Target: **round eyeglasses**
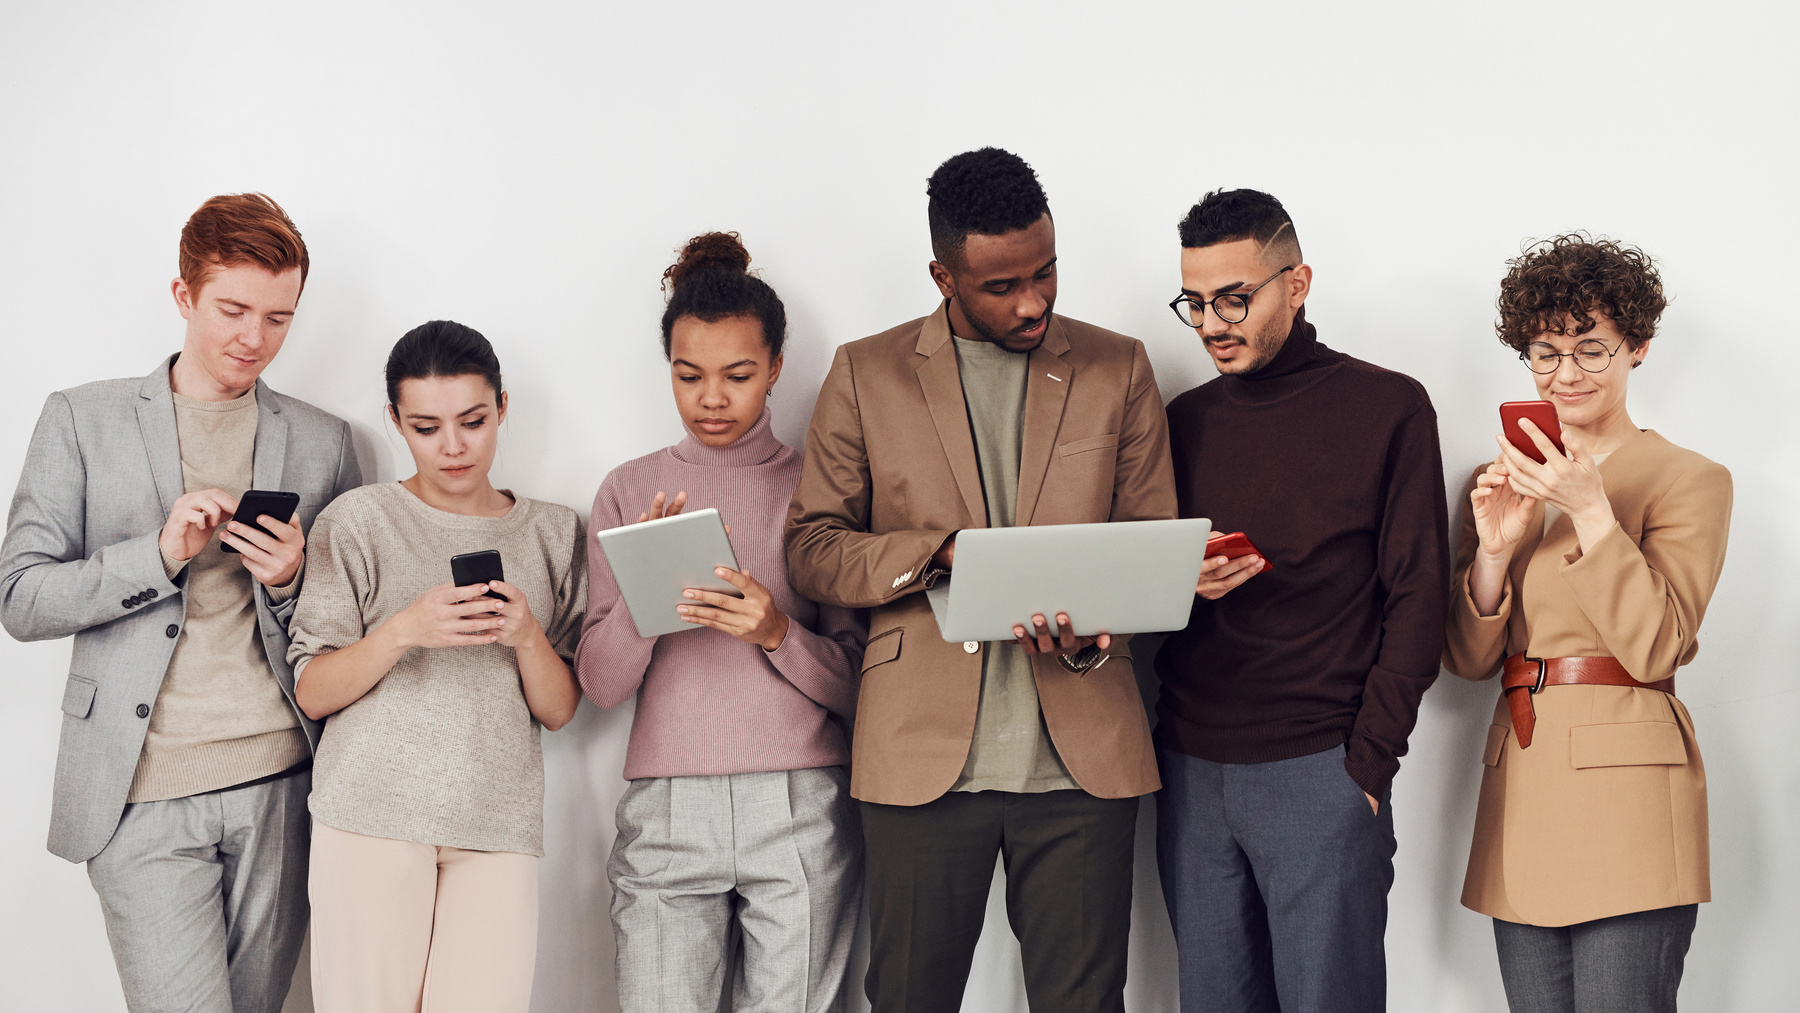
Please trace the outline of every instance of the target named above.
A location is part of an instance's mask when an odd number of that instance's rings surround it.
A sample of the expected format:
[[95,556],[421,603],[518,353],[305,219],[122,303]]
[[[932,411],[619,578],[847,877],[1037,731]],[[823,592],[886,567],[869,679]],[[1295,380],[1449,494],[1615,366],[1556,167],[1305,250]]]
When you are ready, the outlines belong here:
[[1203,326],[1205,309],[1209,304],[1218,318],[1223,322],[1233,324],[1242,322],[1247,318],[1251,298],[1262,288],[1284,273],[1294,269],[1291,265],[1281,269],[1247,292],[1232,292],[1220,294],[1211,300],[1205,300],[1185,292],[1169,304],[1182,323],[1189,327],[1198,328]]
[[1562,359],[1566,357],[1572,358],[1578,367],[1589,373],[1598,373],[1608,368],[1612,359],[1625,344],[1623,339],[1616,348],[1608,349],[1600,340],[1590,338],[1580,341],[1572,352],[1560,353],[1548,342],[1532,342],[1520,356],[1534,373],[1545,374],[1555,373],[1560,367]]

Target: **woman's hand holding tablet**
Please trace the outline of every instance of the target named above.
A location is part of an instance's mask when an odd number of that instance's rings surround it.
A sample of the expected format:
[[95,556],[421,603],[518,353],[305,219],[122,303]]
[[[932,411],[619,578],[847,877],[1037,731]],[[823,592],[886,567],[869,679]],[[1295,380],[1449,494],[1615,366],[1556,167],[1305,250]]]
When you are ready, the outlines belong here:
[[732,584],[742,593],[738,597],[690,588],[683,592],[692,604],[679,606],[678,611],[686,622],[714,628],[769,652],[777,650],[785,640],[790,621],[774,602],[768,589],[746,573],[719,566],[714,573]]
[[744,593],[736,583],[717,574],[722,569],[737,573],[739,565],[731,548],[727,529],[715,508],[684,512],[687,499],[683,492],[668,501],[660,492],[642,521],[602,531],[595,534],[640,637],[649,638],[691,629],[697,625],[677,609],[696,605],[689,590],[736,598]]

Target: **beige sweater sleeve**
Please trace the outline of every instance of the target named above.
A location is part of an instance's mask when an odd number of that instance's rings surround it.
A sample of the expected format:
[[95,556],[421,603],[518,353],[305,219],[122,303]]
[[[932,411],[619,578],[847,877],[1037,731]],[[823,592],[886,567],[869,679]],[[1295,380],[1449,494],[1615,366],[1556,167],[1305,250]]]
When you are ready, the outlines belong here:
[[352,526],[337,522],[329,506],[314,522],[308,549],[307,579],[290,624],[289,662],[295,669],[297,682],[302,676],[304,664],[314,658],[354,643],[366,634],[363,606],[374,598],[375,587],[369,554]]
[[573,667],[587,608],[588,570],[586,558],[586,532],[584,523],[577,517],[572,541],[570,558],[560,576],[551,622],[545,631],[547,639],[562,659]]

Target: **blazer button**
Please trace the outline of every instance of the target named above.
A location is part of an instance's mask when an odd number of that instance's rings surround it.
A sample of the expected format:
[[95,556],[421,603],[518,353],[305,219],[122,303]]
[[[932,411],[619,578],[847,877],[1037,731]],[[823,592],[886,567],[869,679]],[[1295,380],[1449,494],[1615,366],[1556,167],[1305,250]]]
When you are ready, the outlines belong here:
[[160,593],[156,589],[150,588],[143,592],[146,598],[152,600],[156,599]]
[[166,627],[165,632],[166,637],[172,639],[177,637],[179,632],[179,627],[175,624],[171,624]]
[[130,598],[121,599],[121,606],[128,609],[135,606],[136,603]]
[[135,713],[140,719],[148,717],[151,709],[149,705],[140,703],[135,709]]
[[972,654],[977,653],[980,648],[979,642],[971,641],[964,641],[963,646],[965,653]]

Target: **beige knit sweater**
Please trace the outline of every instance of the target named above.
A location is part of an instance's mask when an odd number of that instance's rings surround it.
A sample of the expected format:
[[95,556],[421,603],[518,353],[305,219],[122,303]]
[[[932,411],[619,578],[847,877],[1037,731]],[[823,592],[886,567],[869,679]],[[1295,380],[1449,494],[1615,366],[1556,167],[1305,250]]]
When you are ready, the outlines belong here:
[[[310,809],[315,819],[341,831],[431,845],[541,855],[543,778],[539,726],[528,710],[513,648],[487,645],[411,650],[359,700],[327,718],[315,763]],[[520,588],[554,648],[567,660],[573,658],[587,601],[583,522],[570,508],[518,497],[510,512],[499,517],[461,515],[433,509],[397,483],[364,486],[341,496],[320,513],[312,530],[305,583],[290,626],[290,660],[300,681],[311,658],[353,643],[409,606],[425,591],[451,581],[451,556],[494,548],[502,557],[505,579]]]
[[[133,803],[178,798],[223,788],[280,772],[307,759],[308,746],[297,715],[273,675],[258,632],[254,581],[236,553],[225,553],[216,534],[198,555],[185,562],[164,557],[165,569],[172,580],[184,569],[185,621],[156,701],[127,801]],[[251,485],[258,412],[254,390],[230,402],[209,402],[173,395],[184,492],[216,488],[238,497]],[[272,601],[281,602],[294,593],[298,576],[284,588],[269,589]]]

